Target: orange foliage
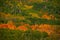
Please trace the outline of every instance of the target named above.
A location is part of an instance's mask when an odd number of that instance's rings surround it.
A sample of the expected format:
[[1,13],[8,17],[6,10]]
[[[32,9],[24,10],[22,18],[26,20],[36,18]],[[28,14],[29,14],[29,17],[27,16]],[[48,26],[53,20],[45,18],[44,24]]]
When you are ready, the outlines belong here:
[[8,28],[8,25],[6,24],[0,24],[0,28]]
[[47,32],[49,35],[54,32],[54,29],[51,25],[47,24],[36,25],[37,24],[33,25],[30,26],[32,30],[37,30],[41,32]]
[[23,26],[20,26],[16,28],[17,30],[21,30],[25,31],[29,29],[28,28],[22,25]]
[[0,28],[4,28],[13,29],[13,31],[16,27],[14,25],[4,24],[0,24]]
[[37,24],[29,26],[31,25],[27,24],[26,24],[19,26],[16,28],[16,26],[12,24],[0,24],[0,28],[6,28],[16,30],[20,30],[25,31],[29,29],[27,27],[31,26],[29,27],[33,30],[37,30],[41,32],[47,32],[49,35],[54,32],[54,28],[50,25],[46,24],[37,25]]
[[20,26],[19,26],[15,29],[20,30],[21,30],[25,31],[29,29],[26,27],[29,27],[29,24],[24,24]]
[[35,30],[36,28],[33,24],[31,27],[32,30]]
[[32,25],[31,28],[32,30],[36,30],[38,26],[39,25]]
[[14,25],[9,25],[8,28],[10,29],[14,29],[12,30],[16,29],[16,26]]
[[41,24],[38,29],[38,30],[42,32],[47,32],[49,35],[54,32],[52,31],[54,30],[52,26],[51,28],[51,25],[45,24]]
[[50,20],[51,18],[51,17],[47,15],[43,15],[42,18]]
[[5,17],[8,17],[12,15],[8,13],[9,14],[5,14]]
[[9,29],[16,29],[16,27],[12,21],[8,21],[8,24],[7,22]]
[[52,20],[56,19],[54,15],[50,15],[50,16]]
[[56,19],[54,15],[50,14],[49,16],[48,13],[46,13],[41,17],[48,20],[52,19],[50,20],[55,20]]

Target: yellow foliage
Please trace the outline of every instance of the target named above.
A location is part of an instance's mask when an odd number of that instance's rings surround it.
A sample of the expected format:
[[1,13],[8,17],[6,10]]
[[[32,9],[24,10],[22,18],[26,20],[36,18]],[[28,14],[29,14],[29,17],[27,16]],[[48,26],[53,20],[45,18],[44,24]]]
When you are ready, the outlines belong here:
[[17,6],[20,7],[21,6],[18,2]]
[[12,8],[13,8],[13,4],[9,1],[5,1],[6,5],[7,4]]
[[41,3],[45,1],[43,0],[28,0],[31,2],[37,2]]
[[22,2],[16,4],[18,5],[16,6],[21,7],[22,3]]
[[26,19],[25,18],[24,16],[15,16],[12,18],[18,18],[22,20]]
[[9,22],[7,24],[11,25],[15,24],[11,21],[7,21]]
[[44,0],[37,0],[37,2],[44,2]]
[[24,5],[25,9],[32,9],[33,6]]
[[24,20],[26,18],[22,16],[18,17],[22,20]]
[[36,13],[28,13],[33,16],[32,17],[40,18],[38,14]]

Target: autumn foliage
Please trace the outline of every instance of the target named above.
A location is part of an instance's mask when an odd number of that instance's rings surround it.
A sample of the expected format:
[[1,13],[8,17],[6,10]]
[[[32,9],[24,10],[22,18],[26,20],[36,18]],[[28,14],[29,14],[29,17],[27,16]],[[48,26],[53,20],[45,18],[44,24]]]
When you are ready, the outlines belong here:
[[19,30],[26,31],[30,28],[27,27],[29,27],[33,30],[37,30],[41,32],[47,32],[49,35],[54,32],[54,28],[50,25],[46,24],[34,25],[28,26],[30,25],[26,24],[16,27],[15,25],[9,24],[0,24],[0,28],[6,28],[14,30]]

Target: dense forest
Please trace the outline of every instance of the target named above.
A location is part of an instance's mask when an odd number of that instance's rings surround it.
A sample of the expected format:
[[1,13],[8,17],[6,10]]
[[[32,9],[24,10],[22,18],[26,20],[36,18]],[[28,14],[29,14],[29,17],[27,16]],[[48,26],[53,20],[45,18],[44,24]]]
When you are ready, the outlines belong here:
[[0,40],[60,40],[60,0],[0,0]]

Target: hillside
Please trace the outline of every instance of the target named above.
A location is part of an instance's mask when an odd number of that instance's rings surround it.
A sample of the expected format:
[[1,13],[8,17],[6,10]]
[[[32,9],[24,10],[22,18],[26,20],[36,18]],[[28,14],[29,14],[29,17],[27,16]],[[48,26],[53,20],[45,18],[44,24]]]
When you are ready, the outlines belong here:
[[[52,40],[59,40],[59,37],[60,37],[59,35],[60,35],[60,29],[59,29],[60,28],[60,0],[0,0],[0,29],[2,29],[3,28],[4,31],[6,28],[8,28],[8,30],[12,30],[12,31],[15,30],[15,31],[19,31],[20,30],[20,31],[24,31],[24,32],[28,30],[30,30],[30,31],[32,30],[32,31],[35,31],[36,30],[40,32],[46,32],[49,35],[49,38],[46,39],[46,40],[48,39],[49,40],[50,37],[52,37]],[[44,38],[43,39],[36,39],[36,40],[45,40]],[[5,40],[0,38],[1,40]],[[32,40],[35,40],[35,39],[32,39]],[[1,34],[2,36],[3,34]],[[56,38],[54,36],[56,36]],[[24,40],[23,38],[22,40]],[[28,40],[27,38],[26,40]],[[31,40],[30,38],[29,40]],[[18,40],[18,39],[15,39]],[[53,35],[53,34],[55,34]],[[5,28],[5,29],[4,29]],[[1,32],[1,31],[0,31]],[[57,34],[57,35],[56,35]]]

